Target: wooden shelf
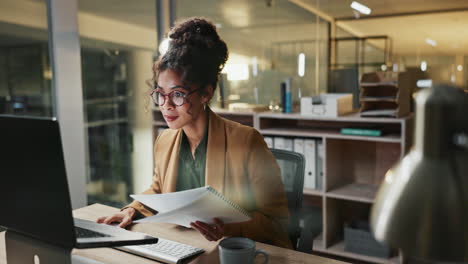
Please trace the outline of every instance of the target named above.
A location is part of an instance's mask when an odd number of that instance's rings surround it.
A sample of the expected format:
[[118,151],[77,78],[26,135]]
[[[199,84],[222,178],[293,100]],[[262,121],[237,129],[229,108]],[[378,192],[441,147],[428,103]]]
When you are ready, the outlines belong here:
[[213,112],[214,112],[220,115],[230,115],[247,116],[252,116],[252,117],[258,112],[253,112],[245,111],[247,112],[235,111],[231,111],[226,109],[216,108],[211,108]]
[[336,255],[350,258],[369,262],[383,264],[387,264],[400,263],[398,255],[389,259],[375,257],[358,254],[346,251],[345,252],[344,246],[344,242],[343,240],[339,242],[326,249],[322,247],[315,247],[315,240],[314,242],[314,246],[313,250],[320,252]]
[[275,136],[281,136],[298,137],[315,138],[319,138],[323,137],[324,134],[319,132],[315,132],[311,130],[288,129],[281,129],[276,128],[272,129],[260,129],[259,131],[261,134]]
[[351,122],[370,123],[368,122],[375,123],[401,123],[403,118],[403,120],[412,118],[412,114],[405,117],[397,118],[386,118],[388,117],[380,118],[375,118],[371,117],[367,118],[361,117],[359,113],[354,113],[334,118],[330,117],[319,117],[303,115],[299,113],[279,113],[264,112],[256,114],[258,118],[282,119],[305,120],[330,121],[337,122]]
[[378,187],[374,185],[368,184],[357,183],[353,183],[338,188],[332,189],[324,194],[328,197],[346,200],[361,202],[369,203],[373,203],[378,189]]
[[378,142],[399,143],[401,142],[401,137],[396,135],[390,135],[377,137],[361,136],[344,135],[337,131],[329,130],[300,129],[280,128],[269,128],[267,129],[260,129],[259,132],[264,135],[285,136],[294,137],[317,138],[323,138],[344,139],[357,140]]
[[316,189],[304,188],[303,190],[303,194],[306,195],[323,196],[324,194],[325,193],[321,190]]
[[[243,124],[249,126],[254,126],[255,118],[256,113],[252,112],[238,112],[230,111],[223,109],[212,109],[214,112],[224,118]],[[164,126],[168,127],[162,115],[160,110],[158,108],[154,108],[153,111],[153,125],[158,126]]]

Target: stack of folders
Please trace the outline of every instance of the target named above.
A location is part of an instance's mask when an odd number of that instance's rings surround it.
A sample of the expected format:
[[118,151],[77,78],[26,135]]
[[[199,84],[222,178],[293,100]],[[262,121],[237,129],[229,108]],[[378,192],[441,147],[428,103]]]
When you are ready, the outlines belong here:
[[[300,153],[305,157],[305,161],[304,189],[322,189],[323,181],[323,145],[321,140],[308,138],[298,138],[276,137],[270,137],[266,136],[264,138],[269,148],[281,149]],[[285,167],[282,175],[286,175],[282,181],[288,180],[288,176],[292,178],[293,175],[288,175],[289,170]],[[282,164],[279,164],[281,168],[283,168]]]

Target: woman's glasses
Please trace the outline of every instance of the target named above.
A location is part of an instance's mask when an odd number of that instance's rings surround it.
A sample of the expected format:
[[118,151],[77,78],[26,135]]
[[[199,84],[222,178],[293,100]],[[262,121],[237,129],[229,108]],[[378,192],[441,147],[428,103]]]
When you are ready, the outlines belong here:
[[155,89],[151,91],[150,95],[152,99],[156,106],[162,106],[166,103],[166,98],[169,98],[174,105],[177,106],[181,106],[187,102],[187,97],[193,93],[199,90],[200,89],[196,89],[187,93],[186,93],[179,91],[173,91],[167,94],[165,94],[158,90]]

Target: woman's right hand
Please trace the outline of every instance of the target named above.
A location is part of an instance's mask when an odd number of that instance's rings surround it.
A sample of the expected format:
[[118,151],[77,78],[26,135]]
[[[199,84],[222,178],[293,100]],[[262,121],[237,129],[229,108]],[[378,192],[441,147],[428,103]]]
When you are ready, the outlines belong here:
[[124,228],[130,224],[131,224],[136,212],[135,208],[129,207],[111,216],[105,216],[98,218],[96,222],[99,223],[109,224],[109,225],[113,223],[118,223],[119,228]]

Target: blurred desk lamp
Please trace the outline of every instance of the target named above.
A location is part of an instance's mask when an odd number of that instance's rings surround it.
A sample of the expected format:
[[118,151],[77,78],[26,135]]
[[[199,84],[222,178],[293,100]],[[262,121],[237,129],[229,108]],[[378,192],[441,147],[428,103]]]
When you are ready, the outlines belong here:
[[414,139],[415,143],[412,149],[398,164],[388,171],[377,195],[371,214],[371,225],[376,239],[402,250],[404,256],[426,262],[468,262],[468,96],[460,89],[446,85],[440,85],[419,92],[416,97],[416,114]]

